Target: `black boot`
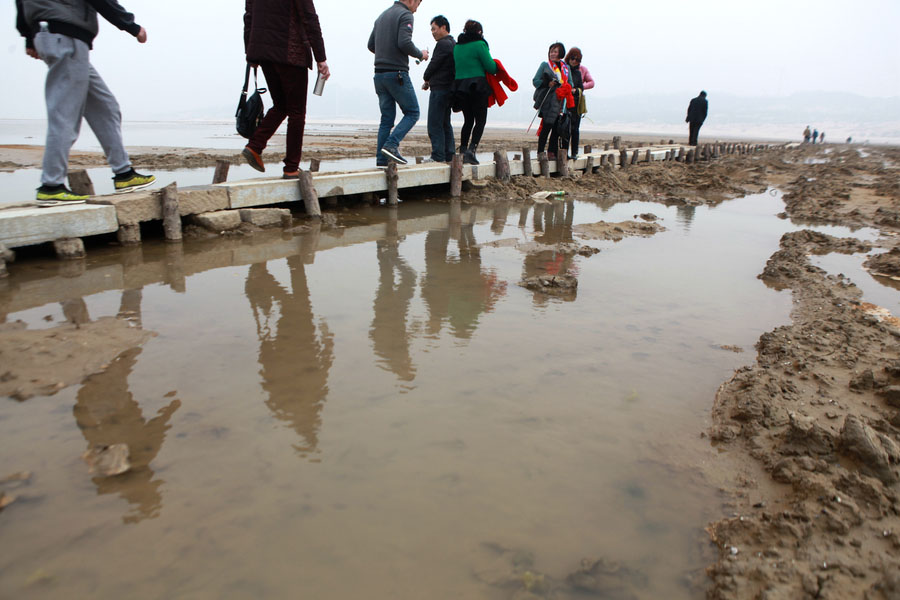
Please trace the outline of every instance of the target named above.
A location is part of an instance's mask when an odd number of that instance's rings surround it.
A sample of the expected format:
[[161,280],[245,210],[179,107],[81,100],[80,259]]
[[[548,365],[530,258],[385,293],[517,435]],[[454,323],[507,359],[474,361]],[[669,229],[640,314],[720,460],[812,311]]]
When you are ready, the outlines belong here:
[[463,151],[463,164],[469,164],[476,165],[480,164],[476,156],[477,145],[473,145]]

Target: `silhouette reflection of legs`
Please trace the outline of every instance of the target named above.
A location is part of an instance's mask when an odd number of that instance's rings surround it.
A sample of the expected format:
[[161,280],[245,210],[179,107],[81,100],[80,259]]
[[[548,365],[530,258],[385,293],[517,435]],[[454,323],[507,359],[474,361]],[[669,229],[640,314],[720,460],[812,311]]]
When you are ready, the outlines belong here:
[[[535,241],[550,246],[573,241],[572,226],[574,219],[574,201],[556,201],[551,204],[535,204],[533,220]],[[542,250],[526,254],[523,264],[523,279],[543,275],[561,275],[570,274],[574,270],[573,255],[561,253],[554,250]],[[548,301],[547,294],[535,292],[533,301],[535,305],[544,306]],[[576,299],[577,292],[573,291],[569,294],[556,296],[562,300],[571,301]]]
[[410,301],[415,295],[416,273],[399,254],[399,242],[394,235],[387,239],[378,240],[376,244],[379,270],[379,284],[374,302],[374,313],[369,335],[372,341],[375,354],[380,358],[379,363],[394,373],[403,381],[413,381],[416,375],[410,352],[410,334],[406,324]]
[[141,348],[132,348],[121,354],[104,372],[90,376],[79,389],[73,413],[77,423],[90,448],[121,443],[128,444],[132,470],[114,477],[97,477],[93,479],[99,494],[118,494],[132,506],[132,512],[122,518],[125,523],[136,523],[142,520],[159,516],[162,505],[161,485],[163,481],[155,478],[150,465],[160,450],[169,426],[169,420],[182,403],[175,398],[153,418],[147,421],[129,389],[128,378],[141,352]]
[[697,207],[689,205],[685,205],[676,207],[677,220],[683,224],[685,231],[690,231],[695,216],[696,208]]
[[[291,292],[286,291],[269,272],[265,262],[250,265],[245,286],[245,292],[254,314],[260,346],[259,355],[261,385],[269,397],[265,402],[272,414],[287,424],[300,436],[301,440],[294,448],[303,456],[317,450],[322,408],[328,396],[328,377],[334,356],[333,337],[324,321],[316,326],[310,299],[303,254],[287,258],[291,281]],[[277,304],[277,323],[273,326],[271,321],[276,315]]]

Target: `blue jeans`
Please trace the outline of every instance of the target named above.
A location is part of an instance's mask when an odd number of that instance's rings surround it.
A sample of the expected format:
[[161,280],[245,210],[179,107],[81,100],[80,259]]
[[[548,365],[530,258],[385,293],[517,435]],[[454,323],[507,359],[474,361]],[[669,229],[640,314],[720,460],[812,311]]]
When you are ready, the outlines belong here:
[[[411,80],[407,71],[394,71],[386,73],[375,73],[374,78],[374,84],[380,107],[381,117],[377,141],[376,159],[379,164],[387,164],[381,153],[382,147],[396,148],[419,119],[419,106]],[[394,128],[397,104],[403,113],[403,117]]]
[[427,120],[427,127],[432,149],[431,159],[438,162],[450,162],[455,152],[455,142],[453,130],[451,124],[451,108],[452,94],[451,90],[436,90],[432,89],[430,93]]

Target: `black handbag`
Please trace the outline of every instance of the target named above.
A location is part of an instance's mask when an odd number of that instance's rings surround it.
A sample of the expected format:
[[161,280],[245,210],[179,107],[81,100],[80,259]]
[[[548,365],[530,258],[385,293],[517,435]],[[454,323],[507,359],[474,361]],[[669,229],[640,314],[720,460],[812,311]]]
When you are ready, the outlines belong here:
[[248,62],[246,70],[244,85],[236,112],[236,129],[238,134],[245,138],[250,138],[257,128],[263,117],[264,111],[264,107],[261,95],[267,92],[267,88],[258,88],[257,79],[257,68],[253,66],[254,82],[254,93],[248,97],[249,81],[251,66]]
[[571,137],[571,133],[572,121],[568,110],[564,110],[562,114],[557,119],[555,124],[556,132],[558,136],[560,148],[567,148]]

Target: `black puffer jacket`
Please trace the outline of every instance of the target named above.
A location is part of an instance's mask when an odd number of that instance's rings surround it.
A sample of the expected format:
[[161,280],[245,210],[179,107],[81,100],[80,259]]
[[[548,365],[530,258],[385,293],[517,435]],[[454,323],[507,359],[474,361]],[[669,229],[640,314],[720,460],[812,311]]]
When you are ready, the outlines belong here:
[[99,31],[98,12],[114,26],[137,37],[142,27],[135,23],[134,15],[128,12],[115,0],[16,0],[17,14],[17,28],[26,41],[26,47],[33,48],[33,37],[37,30],[38,23],[42,21],[48,22],[50,32],[65,35],[83,41],[90,46]]
[[266,62],[312,68],[314,54],[316,62],[324,62],[326,58],[325,49],[318,17],[312,0],[245,0],[244,29],[245,50],[248,62],[261,63]]

